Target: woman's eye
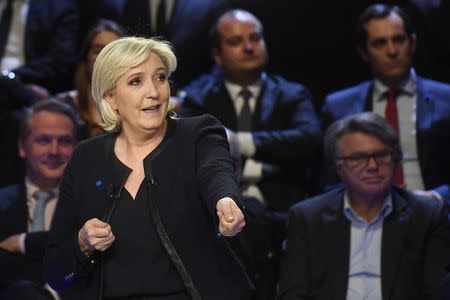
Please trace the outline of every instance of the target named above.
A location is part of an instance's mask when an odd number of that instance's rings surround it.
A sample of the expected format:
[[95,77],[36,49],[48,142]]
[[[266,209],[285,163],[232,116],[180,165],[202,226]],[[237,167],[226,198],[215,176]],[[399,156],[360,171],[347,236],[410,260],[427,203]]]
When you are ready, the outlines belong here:
[[163,82],[167,79],[167,75],[165,74],[158,74],[156,77],[157,80],[161,82]]
[[134,78],[136,79],[133,79],[129,81],[129,85],[137,85],[141,83],[141,80],[138,78]]

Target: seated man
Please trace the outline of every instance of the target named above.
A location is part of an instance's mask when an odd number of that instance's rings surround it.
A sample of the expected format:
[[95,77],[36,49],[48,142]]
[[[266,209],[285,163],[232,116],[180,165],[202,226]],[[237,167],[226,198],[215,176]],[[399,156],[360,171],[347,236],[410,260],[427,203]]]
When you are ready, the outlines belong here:
[[[47,239],[47,234],[58,199],[58,185],[77,140],[79,124],[79,117],[70,105],[52,100],[43,100],[26,110],[20,126],[18,145],[20,157],[25,160],[26,174],[23,184],[4,187],[0,191],[0,264],[3,270],[0,274],[0,299],[9,299],[8,297],[17,286],[15,280],[28,280],[40,286],[44,285],[42,274],[42,262]],[[30,294],[30,299],[35,299],[36,296]]]
[[[10,79],[24,84],[23,88],[28,89],[39,98],[47,98],[50,93],[61,91],[71,86],[72,73],[77,54],[79,36],[79,13],[77,5],[74,1],[66,0],[46,0],[10,1],[1,1],[0,10],[0,66],[1,70],[0,87],[18,89],[20,85],[4,85],[2,81]],[[18,96],[16,91],[6,91],[10,92],[9,96]],[[9,103],[18,106],[26,103]],[[11,100],[21,101],[21,96]],[[3,108],[6,103],[1,103]]]
[[416,46],[416,38],[409,16],[400,7],[383,4],[375,4],[368,7],[359,18],[357,29],[358,50],[372,72],[373,80],[363,82],[355,86],[328,95],[325,99],[322,110],[322,125],[324,130],[334,121],[355,113],[366,111],[372,111],[386,118],[399,134],[400,142],[404,152],[404,160],[400,163],[395,179],[395,183],[426,197],[450,202],[450,123],[450,85],[430,80],[417,75],[411,65]]
[[367,112],[353,115],[335,122],[327,131],[325,137],[325,153],[345,185],[327,193],[302,202],[292,207],[290,211],[286,256],[283,262],[279,291],[280,299],[335,299],[339,300],[382,299],[400,300],[409,299],[439,299],[439,285],[447,273],[446,269],[450,261],[450,226],[445,205],[411,193],[393,184],[394,172],[403,158],[398,135],[383,118],[373,113]]
[[18,172],[20,164],[17,157],[17,150],[15,146],[17,139],[17,122],[16,113],[42,99],[46,99],[49,95],[72,87],[72,81],[74,65],[77,55],[79,32],[79,13],[76,1],[70,0],[34,0],[18,1],[0,1],[0,138],[2,142],[0,149],[0,164],[2,168],[0,175],[0,187],[19,183],[22,179],[23,173]]
[[311,95],[306,87],[300,84],[287,81],[280,76],[268,74],[264,71],[268,60],[268,56],[261,23],[255,16],[245,10],[232,10],[222,14],[210,32],[211,52],[217,67],[212,73],[204,75],[186,87],[182,94],[184,98],[180,114],[186,117],[208,113],[216,117],[224,126],[237,133],[243,160],[242,184],[244,196],[257,197],[270,211],[286,212],[289,206],[316,191],[312,187],[310,171],[315,164],[320,142],[320,126],[312,104]]

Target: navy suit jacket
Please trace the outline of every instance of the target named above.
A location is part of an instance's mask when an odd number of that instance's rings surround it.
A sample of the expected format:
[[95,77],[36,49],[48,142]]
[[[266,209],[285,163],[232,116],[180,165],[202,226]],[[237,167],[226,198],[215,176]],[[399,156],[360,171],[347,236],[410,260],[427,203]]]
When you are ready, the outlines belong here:
[[72,73],[75,61],[78,55],[79,23],[79,15],[75,1],[67,0],[30,0],[25,33],[25,64],[13,70],[21,79],[24,83],[37,83],[53,91],[60,91],[72,86]]
[[[450,95],[450,85],[434,81],[421,77],[417,77],[417,85],[416,132],[419,164],[425,187],[427,190],[432,189],[439,193],[446,201],[450,203]],[[372,81],[367,81],[358,85],[331,94],[326,97],[322,109],[321,118],[324,131],[334,121],[356,113],[372,110]]]
[[[425,299],[438,299],[439,286],[446,273],[446,268],[450,261],[450,226],[447,216],[447,207],[433,201],[415,196],[403,189],[392,188],[393,211],[384,219],[381,248],[381,287],[384,300]],[[287,248],[282,267],[280,285],[280,299],[285,300],[303,299],[330,300],[346,300],[349,266],[351,222],[343,215],[343,198],[345,189],[341,187],[293,206],[290,211]]]
[[[190,82],[203,73],[210,71],[212,64],[208,40],[208,33],[217,18],[224,12],[231,7],[230,2],[226,0],[176,0],[170,21],[167,27],[167,31],[164,37],[172,43],[177,57],[178,63],[177,69],[172,76],[172,79],[175,87],[174,91]],[[104,0],[105,6],[105,10],[102,16],[113,19],[118,21],[133,34],[149,36],[153,35],[151,28],[149,0]]]
[[[308,90],[300,84],[287,81],[281,77],[268,75],[265,80],[252,117],[252,134],[256,149],[253,159],[265,163],[273,164],[281,168],[280,176],[264,177],[258,184],[268,203],[269,208],[286,212],[290,205],[304,198],[305,194],[314,192],[312,180],[309,171],[316,166],[320,137],[320,125],[312,104],[311,96]],[[208,113],[214,116],[225,126],[234,131],[237,131],[237,117],[233,103],[224,84],[224,79],[221,71],[216,71],[210,74],[202,76],[184,89],[185,95],[181,110],[181,116],[194,116]]]
[[[2,250],[0,252],[0,264],[3,270],[9,270],[6,272],[0,272],[0,281],[6,280],[23,279],[33,280],[38,283],[43,282],[42,269],[42,263],[48,235],[48,232],[33,232],[27,234],[25,240],[26,255],[12,253]],[[22,233],[28,231],[28,210],[26,202],[25,186],[22,184],[20,185],[13,185],[5,187],[0,190],[0,241],[14,234]]]

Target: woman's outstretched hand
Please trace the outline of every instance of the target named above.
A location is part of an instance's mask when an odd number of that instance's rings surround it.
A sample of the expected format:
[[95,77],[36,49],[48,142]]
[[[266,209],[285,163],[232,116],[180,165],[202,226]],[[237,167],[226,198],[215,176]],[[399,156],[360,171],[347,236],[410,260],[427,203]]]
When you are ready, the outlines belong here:
[[243,214],[241,210],[237,205],[233,199],[229,197],[224,197],[218,201],[216,207],[219,220],[219,224],[218,228],[221,235],[226,236],[233,236],[240,232],[245,225],[245,219]]

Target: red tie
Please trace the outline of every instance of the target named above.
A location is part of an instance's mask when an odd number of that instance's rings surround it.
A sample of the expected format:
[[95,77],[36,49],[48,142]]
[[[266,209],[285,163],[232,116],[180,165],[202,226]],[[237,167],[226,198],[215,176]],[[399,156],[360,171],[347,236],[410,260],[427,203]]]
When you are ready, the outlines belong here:
[[[395,89],[390,89],[387,93],[387,104],[385,110],[385,118],[390,125],[399,133],[399,128],[398,115],[396,99],[397,100],[398,93]],[[401,186],[405,186],[404,182],[404,178],[402,162],[401,161],[398,167],[394,176],[394,184]]]

